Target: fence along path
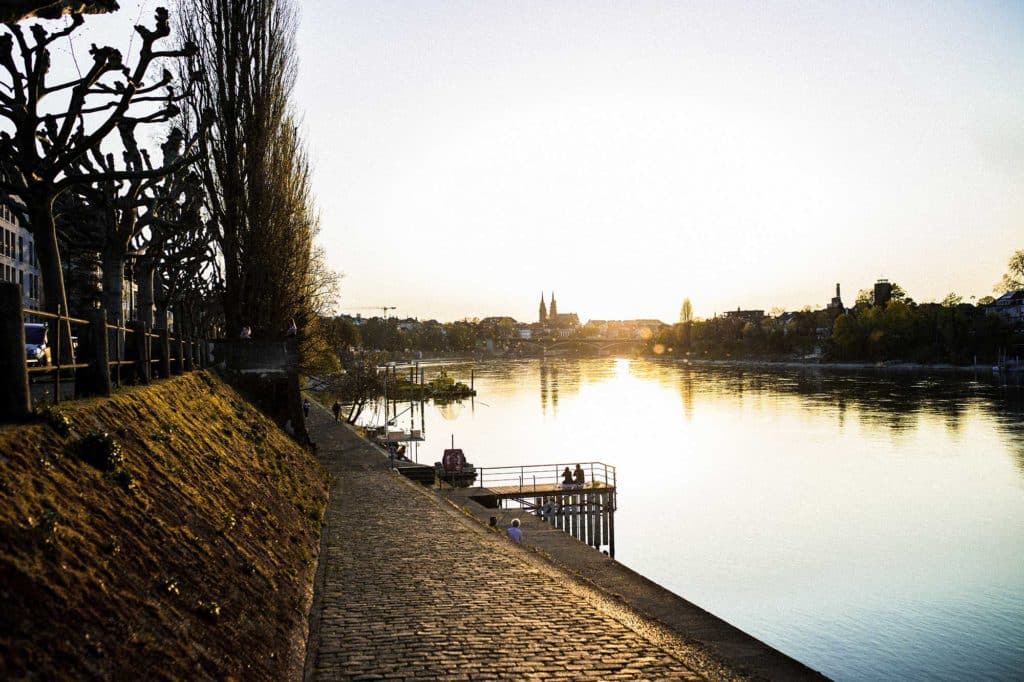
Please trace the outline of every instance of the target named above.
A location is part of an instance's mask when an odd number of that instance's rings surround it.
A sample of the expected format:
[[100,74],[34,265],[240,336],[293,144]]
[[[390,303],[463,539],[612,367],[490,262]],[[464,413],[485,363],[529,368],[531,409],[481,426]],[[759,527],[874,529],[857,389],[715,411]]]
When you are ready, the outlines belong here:
[[[62,398],[62,383],[70,382],[74,396],[109,396],[114,385],[147,383],[156,378],[165,378],[204,366],[205,360],[200,341],[171,336],[167,329],[150,329],[139,321],[121,327],[107,323],[105,310],[97,307],[87,319],[23,308],[21,286],[15,283],[1,282],[0,287],[0,422],[24,421],[32,412],[31,377],[42,376],[52,378],[54,403]],[[30,366],[26,352],[25,324],[26,318],[44,321],[53,332],[51,364]],[[79,332],[67,337],[73,328]],[[78,338],[77,349],[71,338]]]

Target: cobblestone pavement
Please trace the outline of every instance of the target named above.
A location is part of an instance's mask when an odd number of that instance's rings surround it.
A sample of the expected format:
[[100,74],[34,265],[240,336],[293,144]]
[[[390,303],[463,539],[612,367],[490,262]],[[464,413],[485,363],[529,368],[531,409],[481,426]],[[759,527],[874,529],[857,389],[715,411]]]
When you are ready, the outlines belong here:
[[718,676],[686,664],[688,646],[673,634],[584,584],[388,470],[381,453],[316,406],[308,423],[321,460],[334,477],[324,533],[324,573],[318,601],[318,623],[311,634],[311,667],[306,674],[318,680],[361,679],[536,680],[545,679],[598,680],[692,680]]

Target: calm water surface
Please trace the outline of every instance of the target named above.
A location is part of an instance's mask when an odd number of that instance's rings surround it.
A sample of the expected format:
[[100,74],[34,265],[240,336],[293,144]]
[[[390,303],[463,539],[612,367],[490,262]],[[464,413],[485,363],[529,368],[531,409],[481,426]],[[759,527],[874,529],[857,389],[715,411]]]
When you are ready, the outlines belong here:
[[[616,555],[622,563],[827,675],[840,680],[917,679],[1021,679],[1024,674],[1024,409],[1020,389],[1000,387],[989,377],[884,376],[868,373],[782,372],[688,368],[667,362],[614,359],[475,362],[477,400],[445,406],[426,406],[426,442],[419,445],[419,461],[436,462],[452,437],[475,465],[486,466],[599,460],[618,467],[619,505],[616,520]],[[468,383],[470,365],[448,364],[449,374]],[[398,421],[408,427],[408,411]]]

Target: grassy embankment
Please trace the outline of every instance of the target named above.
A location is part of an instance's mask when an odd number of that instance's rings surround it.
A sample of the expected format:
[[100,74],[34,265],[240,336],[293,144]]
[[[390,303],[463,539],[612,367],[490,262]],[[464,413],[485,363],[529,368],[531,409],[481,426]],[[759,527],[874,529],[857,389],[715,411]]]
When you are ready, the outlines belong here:
[[0,678],[286,679],[302,675],[306,622],[319,546],[319,532],[327,498],[326,475],[317,462],[215,375],[196,373],[149,386],[127,389],[110,398],[62,404],[42,422],[0,430]]

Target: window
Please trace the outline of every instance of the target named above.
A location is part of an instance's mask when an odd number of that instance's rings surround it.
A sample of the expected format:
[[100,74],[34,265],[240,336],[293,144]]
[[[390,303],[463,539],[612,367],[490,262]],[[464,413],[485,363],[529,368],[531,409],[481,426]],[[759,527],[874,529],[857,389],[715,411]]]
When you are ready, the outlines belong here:
[[20,234],[18,237],[18,261],[22,263],[24,262],[24,239]]

